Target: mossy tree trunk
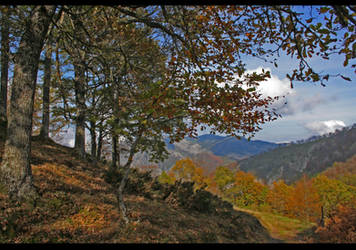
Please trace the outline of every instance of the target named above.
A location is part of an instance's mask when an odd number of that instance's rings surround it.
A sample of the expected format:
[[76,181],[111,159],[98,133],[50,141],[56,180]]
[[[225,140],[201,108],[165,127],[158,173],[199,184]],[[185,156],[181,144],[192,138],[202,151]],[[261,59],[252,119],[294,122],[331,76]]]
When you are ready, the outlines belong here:
[[20,42],[18,50],[15,56],[15,61],[12,91],[10,100],[8,122],[7,135],[2,163],[0,167],[0,171],[1,183],[7,188],[10,198],[18,200],[33,200],[37,195],[34,188],[32,180],[32,174],[30,162],[31,148],[32,115],[33,113],[35,91],[40,54],[46,37],[50,22],[56,10],[56,6],[34,6],[32,13],[25,22],[24,32]]

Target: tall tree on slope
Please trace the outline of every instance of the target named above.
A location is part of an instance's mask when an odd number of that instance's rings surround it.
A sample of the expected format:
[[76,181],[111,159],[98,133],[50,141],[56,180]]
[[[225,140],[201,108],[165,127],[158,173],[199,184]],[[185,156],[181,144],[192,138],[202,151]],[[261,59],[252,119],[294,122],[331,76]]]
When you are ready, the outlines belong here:
[[[24,26],[24,32],[21,38],[18,50],[15,56],[15,64],[11,98],[9,109],[7,135],[2,163],[0,167],[0,171],[1,183],[5,185],[11,198],[21,200],[32,200],[37,194],[33,186],[32,179],[32,175],[30,163],[31,145],[32,116],[33,110],[35,89],[40,55],[47,36],[50,23],[56,12],[57,6],[35,6],[27,8],[28,14],[23,22]],[[17,11],[23,11],[18,8]]]

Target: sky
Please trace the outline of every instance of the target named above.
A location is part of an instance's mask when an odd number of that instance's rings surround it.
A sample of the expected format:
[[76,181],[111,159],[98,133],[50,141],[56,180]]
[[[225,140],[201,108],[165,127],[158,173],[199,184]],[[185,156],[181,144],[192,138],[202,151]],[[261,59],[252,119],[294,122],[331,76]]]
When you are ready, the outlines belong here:
[[278,63],[279,67],[277,68],[272,65],[263,65],[260,61],[250,60],[247,64],[247,68],[249,72],[255,71],[259,72],[263,68],[271,72],[271,78],[267,81],[261,83],[259,90],[263,95],[276,96],[286,96],[273,105],[282,116],[276,120],[262,125],[262,130],[256,133],[253,140],[263,140],[273,142],[288,142],[302,139],[306,139],[314,135],[321,135],[327,133],[333,132],[337,129],[356,123],[356,78],[353,70],[346,70],[342,65],[343,61],[343,57],[339,55],[335,55],[328,61],[317,59],[312,60],[316,69],[335,74],[340,73],[351,78],[351,82],[346,81],[339,77],[335,78],[330,78],[324,88],[320,83],[306,82],[294,82],[292,89],[286,75],[294,64],[293,60],[289,57],[285,56],[281,57]]
[[[291,90],[289,79],[286,79],[286,74],[296,67],[297,61],[286,55],[282,55],[278,61],[278,69],[272,65],[255,59],[250,59],[246,60],[247,69],[251,71],[258,71],[262,68],[270,70],[272,77],[267,81],[261,84],[261,93],[267,95],[286,95],[285,99],[273,105],[277,108],[282,117],[274,121],[262,125],[262,130],[258,132],[253,139],[257,139],[274,142],[288,142],[302,139],[306,139],[314,135],[321,135],[332,132],[343,127],[353,125],[356,121],[356,76],[354,70],[350,67],[346,68],[343,66],[344,56],[335,54],[330,56],[330,60],[324,60],[317,57],[310,58],[308,62],[316,72],[321,72],[332,74],[341,74],[351,78],[351,82],[346,81],[339,77],[335,78],[330,78],[324,88],[320,83],[306,82],[294,82]],[[316,6],[311,7],[298,6],[294,6],[299,12],[303,12],[306,18],[313,16],[318,21],[323,21],[316,11]],[[349,65],[355,64],[355,58],[349,61]],[[343,36],[342,32],[337,36]]]

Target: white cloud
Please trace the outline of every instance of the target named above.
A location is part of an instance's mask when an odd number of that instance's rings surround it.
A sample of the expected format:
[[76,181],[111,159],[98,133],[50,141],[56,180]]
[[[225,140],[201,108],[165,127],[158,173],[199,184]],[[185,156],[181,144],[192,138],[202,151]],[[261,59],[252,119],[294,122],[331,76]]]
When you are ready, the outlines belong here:
[[328,120],[326,121],[316,121],[305,124],[304,126],[309,130],[320,135],[321,135],[334,132],[336,129],[340,129],[346,126],[344,122],[340,120]]
[[[268,68],[257,67],[259,68],[248,70],[246,71],[244,76],[240,77],[239,78],[236,74],[236,79],[241,79],[239,80],[244,81],[246,73],[247,74],[251,74],[255,72],[258,74],[261,74],[263,69],[265,72],[269,71],[271,76],[272,77],[268,78],[264,81],[259,82],[259,86],[256,87],[256,91],[261,94],[263,98],[265,98],[269,96],[271,97],[293,95],[296,91],[290,87],[290,82],[287,78],[281,79],[277,78],[279,77],[271,73],[271,69],[267,67]],[[219,87],[224,87],[225,83],[217,83]],[[240,87],[247,90],[248,86],[244,84]],[[227,83],[230,85],[234,84],[234,81],[232,81]]]
[[[262,95],[262,98],[270,97],[274,98],[275,97],[280,97],[279,99],[273,102],[270,108],[275,110],[278,113],[282,115],[290,115],[296,113],[298,109],[298,105],[295,100],[297,95],[297,91],[291,88],[290,82],[287,78],[281,79],[277,76],[272,73],[271,69],[267,67],[268,68],[264,68],[265,72],[269,70],[271,77],[259,83],[259,85],[255,90]],[[246,73],[250,74],[254,72],[258,73],[262,73],[262,67],[258,67],[258,68],[246,71]]]
[[[315,109],[316,107],[326,103],[329,101],[335,101],[335,98],[325,98],[325,96],[319,93],[315,94],[310,92],[310,87],[307,92],[302,88],[297,87],[291,88],[290,82],[288,78],[281,79],[277,76],[271,73],[271,78],[267,79],[266,81],[260,82],[260,84],[256,89],[264,98],[268,96],[273,97],[279,96],[280,98],[271,105],[271,108],[275,109],[277,113],[281,114],[283,116],[287,116],[294,115],[297,113],[303,113],[311,111]],[[258,67],[257,69],[249,70],[248,69],[246,73],[252,74],[253,72],[262,73],[262,67]],[[271,69],[267,67],[263,69],[271,72]]]
[[[296,91],[290,87],[290,82],[287,78],[281,79],[278,78],[278,76],[272,74],[270,68],[264,68],[265,72],[268,71],[271,73],[271,78],[269,78],[265,81],[260,82],[260,85],[255,89],[265,97],[269,96],[271,97],[282,96],[293,95]],[[257,69],[249,70],[246,71],[246,73],[250,74],[254,72],[261,74],[262,72],[262,67],[258,67]]]

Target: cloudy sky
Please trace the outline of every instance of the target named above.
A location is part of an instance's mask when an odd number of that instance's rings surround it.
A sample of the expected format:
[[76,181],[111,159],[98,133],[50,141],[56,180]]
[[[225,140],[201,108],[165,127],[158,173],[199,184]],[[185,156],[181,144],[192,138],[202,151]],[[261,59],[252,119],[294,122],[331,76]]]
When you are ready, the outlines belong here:
[[[333,56],[329,61],[314,59],[312,61],[313,65],[317,70],[327,72],[334,74],[340,73],[351,78],[351,83],[340,78],[330,78],[325,87],[321,86],[320,83],[304,82],[295,82],[292,90],[289,80],[285,77],[295,63],[293,60],[285,56],[280,58],[278,69],[272,65],[263,64],[259,61],[253,60],[248,61],[247,66],[250,72],[255,71],[259,72],[263,68],[271,71],[271,79],[262,83],[259,90],[262,94],[272,96],[287,96],[273,105],[283,117],[277,120],[263,125],[262,130],[257,133],[253,139],[265,140],[275,142],[285,142],[298,140],[307,138],[314,135],[321,135],[326,133],[333,132],[337,129],[356,123],[356,78],[353,70],[347,70],[342,65],[343,61],[343,57],[339,56]],[[349,63],[354,63],[354,60]]]

